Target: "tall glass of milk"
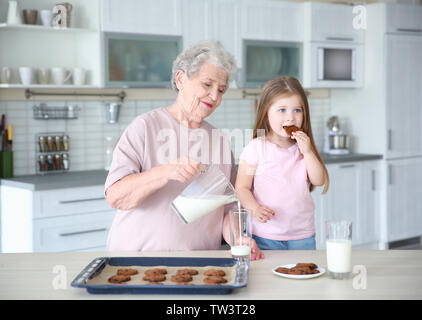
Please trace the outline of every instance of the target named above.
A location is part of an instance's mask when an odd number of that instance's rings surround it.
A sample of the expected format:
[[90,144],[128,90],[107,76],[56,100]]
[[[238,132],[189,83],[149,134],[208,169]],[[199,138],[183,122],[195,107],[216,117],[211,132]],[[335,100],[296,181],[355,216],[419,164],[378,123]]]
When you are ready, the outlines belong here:
[[247,276],[249,266],[251,251],[252,227],[252,215],[248,211],[244,209],[239,208],[230,210],[229,214],[230,226],[230,244],[232,257],[236,260],[238,271],[237,269],[237,274],[239,277],[243,277]]
[[186,224],[190,223],[211,212],[223,205],[238,201],[234,188],[230,182],[217,165],[210,165],[204,168],[198,175],[193,178],[191,182],[175,200],[173,201],[171,206],[176,213],[182,220]]
[[348,221],[326,221],[326,248],[327,262],[328,276],[333,279],[347,279],[350,277],[351,269],[352,235],[352,222]]

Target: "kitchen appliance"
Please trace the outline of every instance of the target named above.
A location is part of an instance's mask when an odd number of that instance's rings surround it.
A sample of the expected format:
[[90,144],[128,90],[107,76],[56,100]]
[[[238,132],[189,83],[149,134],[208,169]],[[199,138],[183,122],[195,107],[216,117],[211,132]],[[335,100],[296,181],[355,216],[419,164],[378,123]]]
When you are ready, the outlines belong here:
[[360,87],[363,83],[363,72],[364,48],[362,44],[348,43],[347,38],[336,41],[316,42],[311,43],[310,48],[311,61],[310,86],[313,87]]
[[349,136],[343,133],[340,128],[340,124],[339,120],[337,116],[333,116],[328,119],[326,128],[325,128],[324,151],[324,153],[337,155],[348,154],[350,153],[349,149]]

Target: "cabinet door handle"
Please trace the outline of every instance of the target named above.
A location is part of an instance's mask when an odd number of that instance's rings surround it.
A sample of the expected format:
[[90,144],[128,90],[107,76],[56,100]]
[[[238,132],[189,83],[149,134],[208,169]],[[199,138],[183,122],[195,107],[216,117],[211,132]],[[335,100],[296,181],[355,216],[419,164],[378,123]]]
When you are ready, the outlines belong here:
[[93,201],[103,200],[106,198],[104,197],[100,197],[96,198],[82,199],[71,200],[63,201],[59,201],[59,204],[66,204],[82,202]]
[[107,228],[101,228],[99,229],[95,229],[83,231],[74,232],[64,233],[59,234],[60,237],[64,237],[78,235],[90,233],[103,232],[107,230]]
[[343,169],[344,168],[354,168],[355,166],[355,164],[350,164],[348,165],[341,165],[338,167]]
[[351,37],[326,37],[326,40],[341,41],[352,41],[355,39]]
[[371,171],[372,185],[372,191],[375,191],[376,189],[376,171],[374,170]]
[[422,32],[422,29],[418,29],[404,28],[397,28],[397,31],[408,32]]
[[392,185],[393,183],[393,166],[394,165],[390,164],[388,166],[388,181],[389,185]]
[[387,140],[388,146],[388,150],[392,150],[392,130],[390,129],[388,129],[387,136],[388,142]]

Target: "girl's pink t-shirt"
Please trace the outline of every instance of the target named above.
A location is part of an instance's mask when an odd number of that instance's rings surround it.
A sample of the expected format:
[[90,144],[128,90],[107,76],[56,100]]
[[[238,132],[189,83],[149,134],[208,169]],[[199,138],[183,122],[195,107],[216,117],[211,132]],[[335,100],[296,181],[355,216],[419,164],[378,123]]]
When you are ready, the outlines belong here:
[[261,137],[254,139],[245,147],[240,156],[240,160],[256,167],[253,183],[253,194],[257,202],[261,205],[271,209],[276,213],[272,218],[265,223],[261,222],[255,218],[253,220],[253,234],[265,238],[273,240],[295,240],[307,238],[315,234],[314,215],[314,204],[309,189],[310,183],[308,179],[304,158],[298,148],[297,143],[288,148],[282,148],[266,139]]

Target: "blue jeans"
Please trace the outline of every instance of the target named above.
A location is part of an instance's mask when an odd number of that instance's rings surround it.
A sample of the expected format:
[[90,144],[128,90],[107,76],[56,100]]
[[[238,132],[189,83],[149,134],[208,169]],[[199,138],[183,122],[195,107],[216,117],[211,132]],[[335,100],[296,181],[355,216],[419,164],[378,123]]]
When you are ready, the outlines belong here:
[[316,250],[315,234],[308,238],[297,240],[282,241],[263,238],[255,235],[252,236],[255,240],[258,247],[262,250]]

